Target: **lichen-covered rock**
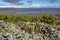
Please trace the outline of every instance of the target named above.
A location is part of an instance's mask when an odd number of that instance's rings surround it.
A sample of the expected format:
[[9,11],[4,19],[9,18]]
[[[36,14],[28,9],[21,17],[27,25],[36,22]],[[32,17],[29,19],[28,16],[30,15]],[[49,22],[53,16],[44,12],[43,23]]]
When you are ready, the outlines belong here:
[[[35,23],[33,24],[33,23],[29,23],[29,25],[25,23],[21,23],[21,24],[19,23],[18,25],[19,25],[18,28],[16,28],[17,27],[17,24],[6,24],[5,22],[0,22],[0,29],[1,31],[0,31],[0,40],[60,40],[60,33],[55,29],[42,23],[42,24],[41,23]],[[27,31],[24,28],[25,27],[25,24],[28,25],[29,28],[27,29],[28,31]],[[32,28],[34,26],[35,29],[34,29],[35,31],[31,31],[31,29],[30,28]],[[28,32],[28,31],[31,31],[31,33]],[[21,29],[23,27],[23,29]],[[20,25],[19,24],[20,24]],[[21,27],[21,28],[20,27]]]

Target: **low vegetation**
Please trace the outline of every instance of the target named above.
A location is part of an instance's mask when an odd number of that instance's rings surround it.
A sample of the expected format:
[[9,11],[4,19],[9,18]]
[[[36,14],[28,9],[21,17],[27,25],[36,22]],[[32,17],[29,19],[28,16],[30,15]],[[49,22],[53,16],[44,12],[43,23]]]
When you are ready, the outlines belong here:
[[0,15],[0,20],[4,20],[6,22],[17,22],[21,21],[28,22],[44,22],[50,24],[55,24],[56,23],[56,19],[55,16],[48,14],[40,16],[30,16],[32,17],[28,16],[23,16],[11,15],[7,16],[9,15]]

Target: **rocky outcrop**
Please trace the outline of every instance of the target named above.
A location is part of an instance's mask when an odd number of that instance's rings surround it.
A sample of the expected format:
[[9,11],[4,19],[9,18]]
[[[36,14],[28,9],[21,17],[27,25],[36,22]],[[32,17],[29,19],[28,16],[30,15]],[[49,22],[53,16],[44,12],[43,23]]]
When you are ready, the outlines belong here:
[[[0,23],[0,29],[1,31],[0,31],[0,40],[60,40],[60,32],[59,32],[55,29],[50,26],[47,25],[43,23],[28,23],[28,26],[30,25],[31,28],[34,24],[35,30],[37,30],[37,32],[32,31],[31,33],[27,32],[24,28],[23,30],[20,28],[23,27],[23,25],[24,25],[25,28],[25,25],[24,24],[26,23],[27,24],[26,22],[21,24],[20,22],[18,26],[16,24],[13,24],[13,23],[5,23],[5,22],[2,22]],[[5,25],[5,24],[7,24]],[[23,24],[23,25],[22,24]],[[6,25],[7,25],[7,26]],[[32,25],[32,26],[31,26]]]

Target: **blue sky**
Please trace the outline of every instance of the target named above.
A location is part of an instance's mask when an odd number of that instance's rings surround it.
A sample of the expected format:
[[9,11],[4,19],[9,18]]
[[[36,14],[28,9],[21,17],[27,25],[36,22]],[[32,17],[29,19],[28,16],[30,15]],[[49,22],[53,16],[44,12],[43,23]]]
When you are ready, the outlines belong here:
[[[28,6],[29,7],[29,6],[34,7],[36,6],[36,7],[60,7],[60,0],[0,0],[0,6],[22,6],[23,7],[23,6],[26,6],[27,7]],[[28,6],[28,5],[30,5]]]

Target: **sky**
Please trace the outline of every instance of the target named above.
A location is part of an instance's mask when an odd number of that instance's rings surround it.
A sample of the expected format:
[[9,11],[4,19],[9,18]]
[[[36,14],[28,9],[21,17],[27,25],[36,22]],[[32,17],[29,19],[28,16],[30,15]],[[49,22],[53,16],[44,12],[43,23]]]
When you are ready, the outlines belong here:
[[25,7],[29,7],[27,8],[34,7],[59,7],[60,9],[60,0],[0,0],[0,7],[16,7],[14,8],[18,7],[22,7],[20,8]]

